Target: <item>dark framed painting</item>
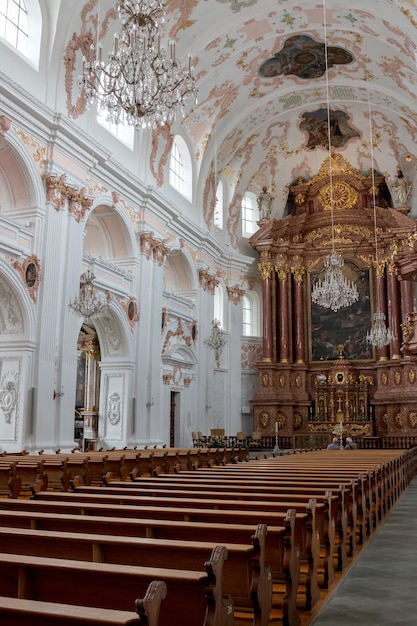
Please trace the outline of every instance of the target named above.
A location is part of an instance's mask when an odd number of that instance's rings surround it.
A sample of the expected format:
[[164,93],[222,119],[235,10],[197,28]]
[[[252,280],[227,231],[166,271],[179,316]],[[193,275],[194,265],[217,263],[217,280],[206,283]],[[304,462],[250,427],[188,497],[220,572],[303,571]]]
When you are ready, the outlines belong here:
[[[359,295],[358,301],[350,306],[341,308],[336,312],[330,309],[324,308],[312,302],[310,296],[310,358],[312,362],[318,362],[335,360],[339,358],[339,345],[343,345],[343,357],[352,360],[371,360],[373,355],[371,346],[366,341],[366,336],[371,327],[372,318],[371,311],[371,292],[370,273],[368,269],[360,269],[352,263],[345,260],[343,271],[347,279],[353,281],[357,288]],[[316,281],[323,277],[319,274],[310,274],[310,295]]]

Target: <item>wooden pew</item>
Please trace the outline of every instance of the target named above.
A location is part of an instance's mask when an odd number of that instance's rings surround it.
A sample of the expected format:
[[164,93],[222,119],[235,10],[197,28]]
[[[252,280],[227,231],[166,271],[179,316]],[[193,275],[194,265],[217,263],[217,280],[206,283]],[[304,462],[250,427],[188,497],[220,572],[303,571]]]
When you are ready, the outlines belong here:
[[166,584],[167,594],[160,607],[158,626],[170,626],[174,623],[180,623],[186,626],[230,626],[234,624],[233,604],[231,598],[223,597],[222,590],[223,564],[227,554],[226,548],[218,545],[205,565],[206,571],[193,571],[78,561],[21,555],[12,555],[0,553],[0,594],[9,597],[120,610],[124,610],[132,605],[138,594],[144,595],[150,583],[154,580],[160,580]]
[[73,604],[65,604],[54,602],[45,602],[4,596],[0,596],[0,623],[4,626],[64,626],[124,626],[139,626],[145,623],[149,626],[158,626],[159,620],[160,603],[166,596],[166,584],[161,581],[152,581],[149,586],[144,598],[135,600],[136,614],[132,611],[123,611],[93,607],[78,606]]
[[[65,511],[67,505],[80,514],[129,516],[162,519],[216,522],[227,524],[238,522],[255,525],[259,522],[269,525],[283,525],[289,506],[283,505],[272,510],[268,503],[263,509],[248,501],[236,501],[233,508],[230,501],[221,502],[190,498],[190,503],[184,500],[177,502],[173,499],[167,504],[156,498],[152,503],[143,504],[149,499],[142,499],[142,504],[133,496],[108,495],[103,488],[100,493],[91,494],[79,493],[41,492],[33,496],[39,505],[39,510],[44,510],[41,504],[49,504],[57,513]],[[296,513],[295,526],[295,541],[299,546],[302,558],[307,564],[305,587],[305,608],[309,609],[319,600],[319,589],[317,577],[319,552],[319,539],[316,524],[316,501],[310,501],[308,505],[304,504]],[[274,558],[272,565],[272,574],[275,579],[282,577],[282,566],[277,570],[275,564],[278,558]],[[267,550],[273,550],[274,546],[267,536]]]
[[[175,564],[176,569],[199,570],[207,560],[215,546],[212,542],[205,542],[124,537],[117,537],[105,535],[77,533],[65,533],[53,531],[0,527],[0,552],[11,554],[18,554],[130,565],[138,565],[168,568]],[[223,587],[224,593],[232,597],[236,609],[253,612],[253,626],[267,626],[272,604],[272,579],[269,568],[265,563],[265,541],[267,530],[265,525],[258,525],[252,540],[252,544],[225,544],[228,557],[224,564]]]
[[[35,501],[27,500],[9,500],[10,508],[0,507],[0,527],[27,528],[91,534],[101,534],[128,537],[142,537],[160,539],[206,541],[222,544],[234,543],[247,544],[254,533],[256,527],[244,524],[223,524],[161,520],[110,517],[37,512],[33,510],[25,510],[24,503],[29,505]],[[284,583],[281,611],[284,620],[291,626],[299,623],[297,604],[297,594],[300,566],[299,555],[294,546],[295,524],[295,511],[288,511],[283,527],[268,527],[268,556],[276,570],[281,569],[280,578]]]
[[[189,487],[181,489],[160,487],[159,479],[152,484],[148,483],[143,487],[140,480],[132,483],[127,482],[106,482],[105,493],[122,497],[121,501],[128,503],[123,496],[132,496],[142,498],[149,504],[175,505],[181,507],[197,500],[201,507],[206,504],[216,508],[229,507],[229,500],[231,508],[240,508],[247,505],[253,510],[261,510],[266,509],[283,511],[292,508],[300,512],[305,511],[307,501],[312,499],[317,501],[315,508],[315,524],[324,553],[322,559],[321,567],[323,574],[322,587],[327,589],[333,582],[335,575],[333,560],[335,544],[335,523],[338,513],[337,496],[328,491],[323,494],[316,493],[316,497],[308,496],[304,493],[296,493],[282,494],[274,491],[262,492],[255,491],[247,492],[243,490],[237,491],[227,489],[223,490],[205,490],[194,488],[192,481]],[[85,486],[76,480],[71,482],[72,491],[82,494],[95,494],[103,492],[103,488],[95,486]]]

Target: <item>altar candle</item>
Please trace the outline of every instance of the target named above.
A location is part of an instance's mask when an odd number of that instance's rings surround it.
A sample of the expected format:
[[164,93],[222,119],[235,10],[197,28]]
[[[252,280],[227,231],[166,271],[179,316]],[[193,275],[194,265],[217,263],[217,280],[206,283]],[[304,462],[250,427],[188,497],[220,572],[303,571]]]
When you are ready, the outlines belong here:
[[275,425],[275,432],[277,436],[278,434],[278,423],[276,420]]

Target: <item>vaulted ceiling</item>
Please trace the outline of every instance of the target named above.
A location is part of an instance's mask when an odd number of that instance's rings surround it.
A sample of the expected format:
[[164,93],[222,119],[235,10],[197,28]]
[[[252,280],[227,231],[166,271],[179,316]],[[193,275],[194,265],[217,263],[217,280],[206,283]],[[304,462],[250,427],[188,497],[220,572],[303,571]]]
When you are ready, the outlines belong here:
[[[181,51],[191,53],[196,65],[200,89],[199,102],[182,123],[190,139],[204,179],[214,162],[213,155],[217,151],[216,168],[227,179],[232,180],[238,194],[250,188],[258,192],[265,183],[276,198],[274,205],[277,218],[285,210],[286,186],[300,176],[309,177],[315,174],[328,153],[327,127],[323,132],[323,110],[339,111],[338,130],[331,144],[361,171],[369,171],[372,158],[376,170],[394,176],[397,164],[412,178],[416,161],[407,162],[405,156],[417,154],[417,74],[414,55],[417,38],[417,6],[414,0],[354,0],[348,4],[339,0],[294,2],[290,0],[172,0],[168,4],[169,20]],[[324,53],[324,43],[328,46],[327,75]]]
[[[232,198],[239,199],[248,189],[258,193],[265,184],[275,197],[273,213],[278,218],[284,214],[288,184],[300,178],[313,176],[328,155],[327,111],[330,111],[332,147],[363,173],[372,167],[393,178],[398,165],[409,178],[414,178],[417,159],[406,160],[406,155],[417,155],[417,73],[415,59],[417,36],[417,5],[415,0],[353,0],[348,4],[340,0],[327,0],[327,4],[310,0],[167,0],[166,36],[177,40],[177,58],[187,64],[187,53],[191,54],[198,78],[199,92],[198,104],[188,110],[184,119],[175,121],[173,130],[181,129],[197,162],[198,193],[202,195],[207,191],[207,183],[216,173],[230,184]],[[78,0],[78,11],[105,12],[115,7],[116,1],[106,0],[85,2]],[[325,43],[328,50],[327,63],[324,55]]]

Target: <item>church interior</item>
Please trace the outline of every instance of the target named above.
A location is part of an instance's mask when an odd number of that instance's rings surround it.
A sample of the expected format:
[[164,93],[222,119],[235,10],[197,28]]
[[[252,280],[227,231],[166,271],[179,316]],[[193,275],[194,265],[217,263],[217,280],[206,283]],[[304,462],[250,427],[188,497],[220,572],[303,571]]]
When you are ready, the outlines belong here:
[[0,623],[5,626],[291,626],[414,625],[417,608],[413,585],[416,506],[417,434],[417,9],[415,0],[353,0],[348,6],[340,0],[41,0],[1,0],[0,15]]
[[[94,448],[133,445],[192,445],[192,432],[252,435],[255,431],[272,443],[277,431],[287,445],[323,444],[337,428],[372,445],[387,445],[417,436],[416,390],[417,316],[415,219],[417,210],[415,116],[415,16],[408,0],[378,2],[377,13],[354,3],[348,11],[342,3],[233,0],[200,1],[167,1],[165,20],[151,22],[159,30],[159,46],[188,80],[176,105],[156,114],[136,106],[120,110],[87,73],[98,59],[109,59],[123,32],[119,3],[109,0],[12,2],[1,12],[0,42],[3,62],[0,69],[1,310],[0,445],[4,451],[71,449],[80,442]],[[354,293],[355,300],[324,303],[329,276]]]

